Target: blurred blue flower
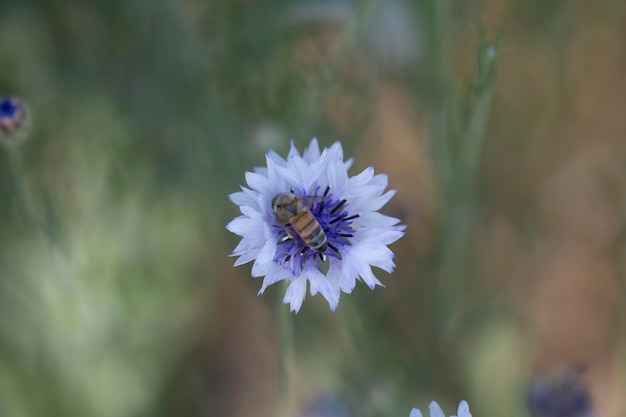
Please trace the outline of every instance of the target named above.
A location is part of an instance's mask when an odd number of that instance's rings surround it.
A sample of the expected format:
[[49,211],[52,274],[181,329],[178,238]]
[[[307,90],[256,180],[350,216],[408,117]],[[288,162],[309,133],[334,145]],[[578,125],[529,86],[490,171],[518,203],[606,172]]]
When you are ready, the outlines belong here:
[[322,394],[315,398],[308,406],[305,411],[298,414],[299,417],[355,417],[355,414],[346,399],[338,395],[328,394]]
[[291,311],[299,312],[306,294],[308,280],[311,296],[321,292],[333,311],[337,306],[341,292],[351,293],[359,278],[372,289],[381,284],[372,271],[372,265],[390,273],[394,268],[393,253],[386,247],[403,236],[405,227],[398,224],[400,220],[378,213],[379,209],[393,197],[395,190],[385,192],[388,182],[386,174],[375,175],[372,166],[352,178],[346,173],[354,160],[344,161],[342,145],[338,142],[320,152],[318,141],[314,138],[302,156],[293,144],[286,160],[271,150],[266,155],[267,166],[246,173],[247,186],[228,197],[239,206],[242,214],[227,225],[228,230],[243,238],[230,256],[238,256],[235,266],[253,261],[252,277],[265,276],[259,295],[270,285],[283,280],[289,283],[283,302],[290,304]]
[[7,146],[13,146],[23,141],[27,136],[30,130],[31,121],[28,106],[20,99],[16,97],[10,97],[0,97],[0,144]]
[[570,368],[559,374],[548,377],[535,377],[531,383],[528,398],[528,406],[532,415],[538,417],[593,417],[591,398],[587,389],[582,380],[582,370],[579,368]]
[[[457,416],[450,416],[453,417],[472,417],[472,416],[469,410],[469,404],[465,401],[460,401],[457,412]],[[445,415],[440,407],[437,402],[433,401],[429,404],[430,417],[445,417]],[[411,412],[409,417],[424,417],[418,408],[413,408]]]

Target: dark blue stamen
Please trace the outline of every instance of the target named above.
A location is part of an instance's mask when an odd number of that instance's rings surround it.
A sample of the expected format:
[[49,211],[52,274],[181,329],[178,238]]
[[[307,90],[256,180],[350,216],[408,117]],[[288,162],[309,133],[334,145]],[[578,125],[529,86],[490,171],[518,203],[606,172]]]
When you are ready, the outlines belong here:
[[335,253],[339,254],[339,250],[333,245],[330,243],[328,243],[328,245]]
[[346,204],[347,200],[344,199],[336,205],[331,211],[331,214],[333,214],[337,212],[339,210]]
[[330,221],[330,224],[333,224],[339,221],[345,220],[345,212],[339,216]]

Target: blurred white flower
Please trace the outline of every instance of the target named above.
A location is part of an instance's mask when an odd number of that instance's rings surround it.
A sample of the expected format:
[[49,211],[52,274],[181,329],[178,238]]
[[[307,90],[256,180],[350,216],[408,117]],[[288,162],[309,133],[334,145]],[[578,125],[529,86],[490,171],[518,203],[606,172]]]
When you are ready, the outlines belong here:
[[[290,304],[291,311],[300,311],[309,282],[311,295],[322,293],[333,311],[337,306],[341,292],[351,293],[358,279],[366,283],[371,289],[381,284],[372,271],[371,266],[390,272],[394,269],[393,254],[386,246],[402,237],[404,228],[397,219],[381,214],[377,211],[393,197],[395,190],[385,191],[388,181],[386,174],[375,175],[372,166],[352,178],[346,173],[353,160],[344,161],[342,146],[338,142],[320,152],[318,141],[314,138],[302,156],[292,143],[287,160],[270,150],[266,156],[267,166],[245,174],[248,187],[230,195],[231,201],[240,206],[242,214],[227,225],[228,230],[243,238],[230,256],[238,256],[235,266],[253,261],[252,277],[265,277],[259,294],[270,285],[282,280],[289,283],[283,302]],[[284,212],[282,217],[275,212],[280,208]]]
[[[450,416],[453,417],[472,417],[472,416],[469,410],[469,404],[465,401],[460,401],[457,412],[457,416]],[[429,404],[430,417],[445,417],[445,415],[440,407],[437,402],[433,401]],[[418,408],[413,408],[411,412],[409,417],[424,417]]]

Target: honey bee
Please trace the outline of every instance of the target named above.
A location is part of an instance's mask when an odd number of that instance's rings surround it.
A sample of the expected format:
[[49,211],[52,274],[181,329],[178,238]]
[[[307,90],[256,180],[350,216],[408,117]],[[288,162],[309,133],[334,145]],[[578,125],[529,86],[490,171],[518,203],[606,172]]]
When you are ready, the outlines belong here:
[[[276,217],[276,221],[281,225],[286,227],[290,225],[293,229],[306,245],[316,252],[323,253],[329,245],[326,234],[322,227],[305,203],[307,200],[324,197],[296,197],[293,191],[288,193],[280,193],[273,197],[271,204],[272,209]],[[289,236],[292,233],[287,229]]]

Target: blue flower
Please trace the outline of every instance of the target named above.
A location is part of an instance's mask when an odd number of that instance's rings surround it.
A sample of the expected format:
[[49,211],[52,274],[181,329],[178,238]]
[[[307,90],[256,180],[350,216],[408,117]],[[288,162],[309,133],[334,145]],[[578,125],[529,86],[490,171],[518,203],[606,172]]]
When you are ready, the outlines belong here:
[[0,101],[0,118],[4,119],[7,118],[14,118],[15,114],[19,112],[19,104],[15,100],[8,97],[3,97]]
[[582,369],[574,367],[549,376],[541,376],[533,378],[530,387],[528,395],[528,408],[533,416],[542,417],[590,417],[594,415],[591,398],[587,387],[583,382],[583,373]]
[[[469,404],[465,401],[460,401],[457,412],[457,416],[450,416],[453,417],[472,417],[472,416],[469,410]],[[429,404],[430,417],[445,417],[445,415],[440,407],[437,402],[433,401]],[[411,412],[409,417],[424,417],[418,408],[413,408]]]
[[16,97],[0,97],[0,144],[7,146],[14,146],[26,139],[30,131],[31,123],[30,113],[27,105],[20,99]]
[[[311,296],[321,292],[329,304],[332,311],[337,307],[341,292],[352,293],[358,279],[364,282],[372,289],[381,284],[372,271],[373,266],[391,273],[394,269],[393,254],[387,246],[403,236],[405,227],[399,224],[399,220],[377,212],[395,195],[395,190],[384,191],[389,181],[384,173],[375,175],[371,166],[352,178],[346,173],[353,161],[344,161],[342,146],[338,142],[320,152],[318,141],[314,138],[302,156],[292,143],[287,159],[270,150],[266,155],[267,166],[246,173],[247,186],[228,197],[239,206],[242,214],[227,225],[228,230],[243,237],[230,256],[238,256],[235,266],[253,261],[252,277],[264,277],[259,295],[269,286],[283,280],[289,283],[283,302],[290,304],[291,311],[299,312],[309,284]],[[285,223],[286,215],[276,215],[283,209],[290,217]]]

